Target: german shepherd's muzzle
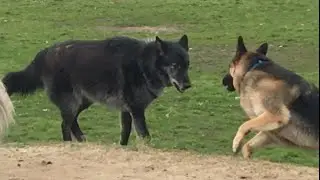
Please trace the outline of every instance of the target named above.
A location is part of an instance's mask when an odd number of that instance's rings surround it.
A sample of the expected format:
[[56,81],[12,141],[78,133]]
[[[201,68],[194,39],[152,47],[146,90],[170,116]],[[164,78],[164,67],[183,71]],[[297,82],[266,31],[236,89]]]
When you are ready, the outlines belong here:
[[231,92],[236,90],[235,89],[233,85],[233,77],[229,74],[231,73],[227,73],[223,78],[222,83],[225,88],[229,91]]

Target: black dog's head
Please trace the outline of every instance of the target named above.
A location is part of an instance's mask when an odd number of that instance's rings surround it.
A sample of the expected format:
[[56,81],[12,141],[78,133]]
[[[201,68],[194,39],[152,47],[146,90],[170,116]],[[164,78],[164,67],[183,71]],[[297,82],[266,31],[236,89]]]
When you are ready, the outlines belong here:
[[163,71],[163,74],[165,74],[166,84],[168,86],[174,85],[178,91],[182,93],[187,89],[191,87],[191,84],[188,73],[189,65],[189,60],[188,49],[189,51],[188,43],[188,39],[187,35],[183,35],[177,42],[173,42],[161,40],[157,35],[155,42],[157,48],[158,58],[156,65],[159,68]]

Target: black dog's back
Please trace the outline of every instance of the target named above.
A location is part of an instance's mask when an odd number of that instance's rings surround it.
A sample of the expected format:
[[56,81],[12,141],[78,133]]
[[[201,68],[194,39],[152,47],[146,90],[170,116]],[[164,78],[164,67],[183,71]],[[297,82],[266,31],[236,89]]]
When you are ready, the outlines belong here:
[[[59,67],[61,70],[58,74],[64,78],[56,78],[55,82],[59,83],[69,81],[70,85],[79,87],[88,95],[96,101],[103,101],[106,95],[116,95],[124,89],[125,84],[130,84],[130,86],[141,86],[145,84],[140,67],[139,57],[145,44],[144,42],[134,39],[126,37],[116,37],[100,41],[71,41],[64,43],[58,44],[54,51],[51,53],[55,54],[58,50],[61,55],[59,58]],[[48,57],[57,58],[54,55]],[[51,59],[47,59],[47,61],[55,61]],[[63,87],[59,85],[56,87]]]

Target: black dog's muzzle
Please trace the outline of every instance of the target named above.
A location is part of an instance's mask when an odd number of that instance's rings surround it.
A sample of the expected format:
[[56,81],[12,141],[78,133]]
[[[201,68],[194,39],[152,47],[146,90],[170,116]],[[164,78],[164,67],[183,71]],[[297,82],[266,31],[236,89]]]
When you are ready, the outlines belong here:
[[189,83],[184,83],[181,89],[182,91],[186,91],[184,90],[191,88],[191,84],[188,82]]
[[190,88],[191,88],[191,84],[192,83],[188,82],[181,83],[181,85],[175,82],[172,83],[179,92],[182,93],[186,90]]
[[222,81],[223,86],[229,91],[235,91],[235,89],[233,85],[233,78],[229,73],[225,75]]

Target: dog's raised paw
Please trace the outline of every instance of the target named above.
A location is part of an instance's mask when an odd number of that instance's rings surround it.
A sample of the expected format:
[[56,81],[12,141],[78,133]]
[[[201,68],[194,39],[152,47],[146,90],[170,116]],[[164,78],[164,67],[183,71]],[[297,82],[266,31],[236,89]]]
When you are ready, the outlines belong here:
[[233,153],[238,153],[240,148],[239,148],[241,144],[242,138],[243,140],[243,135],[239,134],[241,133],[236,133],[238,134],[234,137],[232,148]]
[[241,142],[238,146],[237,144],[237,147],[233,147],[232,150],[234,155],[237,155],[240,151],[241,148],[239,148],[243,145],[242,144]]

